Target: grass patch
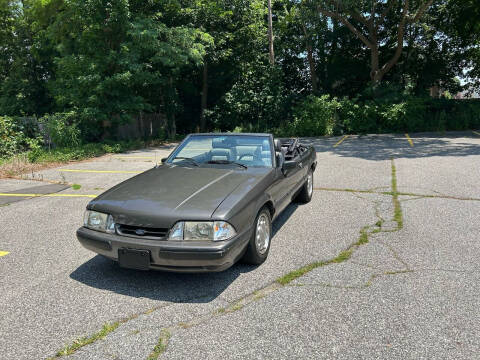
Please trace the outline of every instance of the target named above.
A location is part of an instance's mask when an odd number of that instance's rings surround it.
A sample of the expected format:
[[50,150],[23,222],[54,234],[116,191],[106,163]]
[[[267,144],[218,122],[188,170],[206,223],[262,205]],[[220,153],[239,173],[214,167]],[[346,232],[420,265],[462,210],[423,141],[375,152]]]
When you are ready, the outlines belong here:
[[343,251],[336,257],[328,262],[329,264],[332,263],[341,263],[349,259],[351,256],[353,252],[353,247]]
[[340,252],[335,258],[325,261],[319,261],[308,264],[298,269],[292,271],[284,275],[276,280],[276,282],[282,285],[286,285],[292,281],[317,268],[332,264],[337,264],[349,260],[355,248],[369,242],[368,241],[368,225],[367,227],[362,228],[360,236],[357,242],[353,244],[348,248]]
[[370,190],[353,189],[349,188],[331,188],[319,187],[315,187],[314,190],[328,191],[337,192],[341,192],[360,193],[375,193],[374,191]]
[[300,268],[292,271],[284,275],[276,280],[278,284],[285,285],[296,279],[317,268],[320,267],[324,266],[328,264],[328,262],[320,261],[312,263],[311,263]]
[[361,232],[358,242],[357,240],[357,245],[362,245],[368,243],[369,239],[369,237],[368,230],[364,228],[361,231]]
[[240,302],[238,302],[232,306],[229,310],[229,312],[232,312],[237,311],[243,308],[245,306]]
[[74,184],[71,186],[73,190],[79,190],[81,187],[82,186],[78,184]]
[[400,202],[398,198],[399,192],[398,194],[397,186],[396,169],[395,164],[393,159],[391,159],[391,175],[392,181],[391,179],[393,206],[394,204],[394,214],[393,219],[397,224],[397,230],[399,230],[403,228],[403,216],[401,207]]
[[166,349],[168,342],[169,339],[171,335],[169,331],[167,330],[162,330],[161,334],[158,340],[158,342],[155,346],[153,350],[147,358],[147,360],[156,360]]
[[107,335],[115,330],[120,324],[120,322],[115,322],[111,324],[104,324],[102,329],[98,332],[90,336],[83,337],[74,341],[73,344],[65,346],[64,348],[60,350],[56,353],[55,357],[51,358],[52,359],[58,358],[63,356],[67,356],[72,354],[82,347],[90,344],[98,340],[103,338]]

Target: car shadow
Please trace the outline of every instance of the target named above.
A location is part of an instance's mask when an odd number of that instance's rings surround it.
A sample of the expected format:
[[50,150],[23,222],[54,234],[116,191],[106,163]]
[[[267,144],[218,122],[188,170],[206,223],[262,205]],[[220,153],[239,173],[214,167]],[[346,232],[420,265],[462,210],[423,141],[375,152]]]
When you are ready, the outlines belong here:
[[468,141],[471,140],[478,140],[479,136],[475,136],[468,132],[451,132],[444,134],[426,133],[410,134],[414,147],[410,146],[404,134],[400,134],[368,135],[348,138],[339,145],[335,147],[334,146],[340,138],[302,138],[301,143],[314,146],[317,153],[331,152],[339,156],[344,157],[357,158],[376,161],[389,160],[393,158],[412,158],[441,157],[463,157],[475,155],[480,155],[480,145]]
[[[139,271],[121,268],[113,261],[102,256],[97,255],[81,265],[70,274],[70,278],[87,286],[136,298],[146,298],[161,301],[191,303],[206,303],[212,301],[221,294],[241,275],[255,270],[258,266],[249,265],[238,262],[230,268],[222,272],[214,273],[175,273],[156,271]],[[290,204],[274,222],[272,228],[274,236],[294,213],[298,206],[297,204]]]

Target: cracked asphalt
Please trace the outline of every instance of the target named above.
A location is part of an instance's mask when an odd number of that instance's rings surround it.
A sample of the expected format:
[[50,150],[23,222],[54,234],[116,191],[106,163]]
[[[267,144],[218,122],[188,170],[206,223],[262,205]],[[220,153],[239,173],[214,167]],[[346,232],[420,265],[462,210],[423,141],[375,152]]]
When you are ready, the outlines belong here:
[[[0,196],[0,319],[2,359],[41,359],[55,356],[56,352],[77,339],[98,332],[105,323],[121,322],[117,329],[101,339],[79,349],[67,358],[82,359],[201,359],[289,359],[293,358],[418,359],[477,359],[480,352],[480,169],[480,136],[466,132],[442,134],[409,134],[413,142],[412,148],[403,134],[389,135],[351,136],[334,147],[341,138],[302,139],[317,149],[318,166],[315,175],[315,194],[310,204],[289,206],[274,225],[275,234],[268,259],[260,268],[239,264],[222,273],[204,274],[176,274],[125,270],[81,247],[74,236],[90,197],[152,166],[171,151],[169,146],[109,156],[28,175],[21,179],[0,179],[0,193],[30,194],[29,189],[57,182],[82,185],[79,190],[57,188],[49,197],[17,197],[10,203]],[[287,273],[318,261],[328,262],[350,247],[352,253],[346,261],[319,266],[283,286],[274,281]],[[402,226],[396,221],[392,190],[392,163],[396,169],[397,197],[400,202]],[[368,232],[368,242],[352,247],[359,240],[363,228]],[[74,169],[99,172],[70,172]]]

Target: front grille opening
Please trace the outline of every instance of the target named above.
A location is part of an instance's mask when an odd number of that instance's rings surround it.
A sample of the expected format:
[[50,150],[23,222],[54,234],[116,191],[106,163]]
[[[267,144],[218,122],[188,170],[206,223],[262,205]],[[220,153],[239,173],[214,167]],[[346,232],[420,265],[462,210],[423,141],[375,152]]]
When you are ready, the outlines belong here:
[[156,240],[160,239],[164,239],[167,235],[169,228],[155,228],[134,226],[130,225],[116,224],[116,230],[119,235],[139,238],[148,239],[154,239]]

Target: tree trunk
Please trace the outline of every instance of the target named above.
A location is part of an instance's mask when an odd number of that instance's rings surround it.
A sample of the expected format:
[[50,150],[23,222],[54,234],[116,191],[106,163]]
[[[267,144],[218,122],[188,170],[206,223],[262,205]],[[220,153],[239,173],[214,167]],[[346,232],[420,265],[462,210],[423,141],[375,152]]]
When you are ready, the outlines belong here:
[[371,81],[375,84],[379,83],[381,80],[379,68],[379,51],[377,46],[375,45],[370,49],[371,55],[371,68],[370,75]]
[[143,113],[144,112],[140,111],[138,120],[140,136],[141,138],[145,138],[144,124],[143,121]]
[[173,141],[175,139],[176,135],[176,126],[175,115],[173,114],[171,114],[170,125],[170,137]]
[[312,47],[308,42],[306,46],[307,52],[307,58],[309,65],[310,75],[311,79],[312,91],[314,94],[317,93],[318,89],[317,83],[318,83],[316,71],[315,66],[316,68],[315,61],[313,56],[313,52]]
[[273,41],[274,43],[273,34],[272,14],[271,1],[272,0],[268,0],[268,30],[269,50],[269,56],[270,64],[273,65],[275,61],[274,58],[274,50]]
[[204,132],[206,127],[206,124],[205,111],[207,107],[208,93],[208,65],[206,60],[204,61],[203,72],[202,84],[201,103],[200,128],[201,131]]
[[[386,17],[392,9],[399,2],[395,1],[388,1],[384,10],[379,17],[376,17],[376,7],[377,3],[373,1],[370,17],[366,18],[364,12],[359,12],[355,9],[351,8],[341,12],[341,6],[333,10],[319,6],[318,8],[319,12],[326,16],[339,21],[351,31],[357,38],[363,42],[366,47],[370,49],[371,55],[371,66],[370,77],[373,83],[377,84],[381,82],[385,74],[389,72],[398,62],[402,54],[404,37],[407,23],[413,24],[418,21],[432,4],[434,0],[426,0],[420,4],[415,14],[409,16],[410,4],[410,0],[404,0],[397,29],[397,44],[394,55],[380,68],[379,61],[379,49],[380,43],[377,37],[377,31],[381,23],[385,25]],[[350,22],[349,18],[352,18],[358,22],[362,23],[367,29],[367,35],[361,28]],[[332,2],[338,5],[336,1]]]

